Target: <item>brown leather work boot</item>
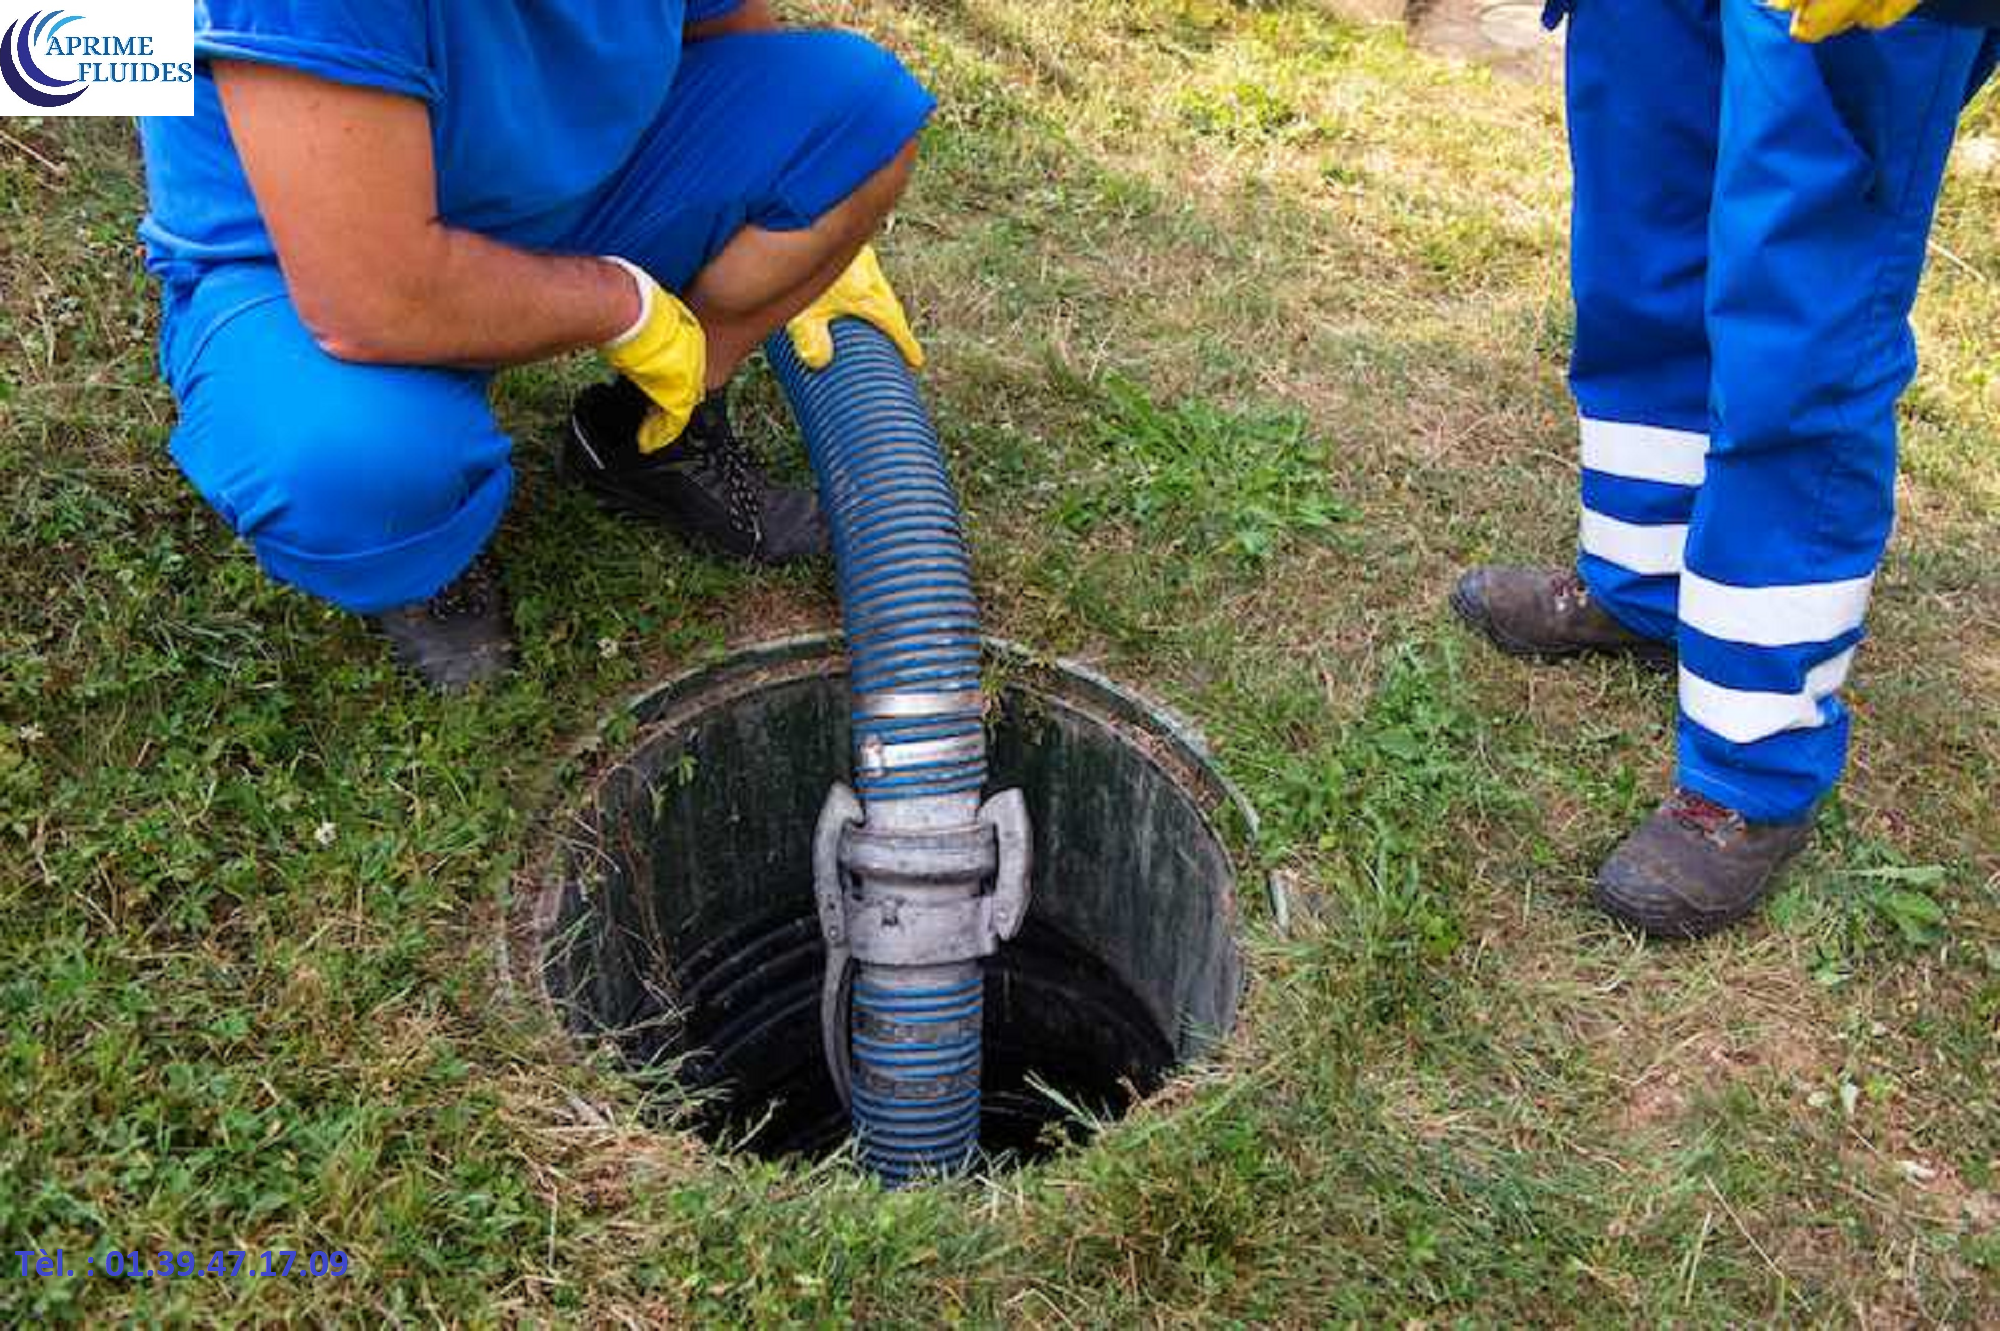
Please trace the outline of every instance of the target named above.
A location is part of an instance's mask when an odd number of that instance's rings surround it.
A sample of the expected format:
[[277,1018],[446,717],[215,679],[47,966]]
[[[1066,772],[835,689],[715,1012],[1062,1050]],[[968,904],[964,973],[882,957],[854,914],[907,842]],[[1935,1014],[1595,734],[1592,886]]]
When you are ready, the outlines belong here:
[[1748,916],[1768,893],[1782,868],[1809,840],[1812,818],[1784,824],[1748,822],[1738,813],[1691,791],[1678,790],[1612,854],[1599,871],[1594,896],[1601,910],[1654,938],[1693,939],[1716,932]]
[[1624,625],[1594,600],[1585,584],[1573,570],[1489,565],[1466,571],[1451,593],[1450,604],[1457,615],[1506,653],[1546,662],[1589,653],[1625,654],[1655,666],[1670,666],[1677,658],[1675,645],[1640,635]]

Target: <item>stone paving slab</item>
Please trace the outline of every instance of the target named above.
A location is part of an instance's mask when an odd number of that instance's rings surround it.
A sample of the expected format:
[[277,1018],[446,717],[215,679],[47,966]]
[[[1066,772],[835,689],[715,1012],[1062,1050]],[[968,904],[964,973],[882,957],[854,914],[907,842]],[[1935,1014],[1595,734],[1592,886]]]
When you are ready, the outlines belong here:
[[1538,0],[1415,0],[1407,14],[1414,42],[1423,49],[1489,65],[1504,75],[1532,81],[1558,82],[1561,78],[1563,31],[1548,32],[1541,25],[1542,5]]

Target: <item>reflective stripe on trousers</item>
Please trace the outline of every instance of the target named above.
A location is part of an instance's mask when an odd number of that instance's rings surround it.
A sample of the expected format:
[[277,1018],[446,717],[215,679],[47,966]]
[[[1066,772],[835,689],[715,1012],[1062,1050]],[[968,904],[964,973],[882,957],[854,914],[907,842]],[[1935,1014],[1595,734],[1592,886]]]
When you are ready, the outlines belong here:
[[1575,193],[1572,266],[1578,325],[1571,379],[1581,418],[1582,473],[1579,569],[1601,603],[1634,628],[1680,646],[1680,781],[1758,820],[1797,818],[1832,786],[1844,765],[1849,717],[1837,694],[1853,663],[1873,578],[1893,522],[1895,404],[1916,366],[1908,323],[1938,188],[1960,108],[1989,72],[1997,43],[1989,33],[1917,20],[1808,47],[1789,40],[1785,17],[1749,0],[1579,0],[1569,20],[1568,97]]

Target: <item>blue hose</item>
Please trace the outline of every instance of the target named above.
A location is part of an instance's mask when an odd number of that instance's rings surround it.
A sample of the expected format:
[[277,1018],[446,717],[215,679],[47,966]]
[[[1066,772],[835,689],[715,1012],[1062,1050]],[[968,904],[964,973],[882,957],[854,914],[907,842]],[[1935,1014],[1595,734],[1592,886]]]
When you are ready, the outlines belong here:
[[[938,439],[911,374],[894,342],[869,324],[847,317],[833,323],[834,359],[823,371],[807,368],[783,331],[765,349],[800,424],[830,526],[850,662],[856,793],[870,825],[927,829],[967,824],[975,818],[988,770],[979,697],[981,658],[979,618],[958,504]],[[984,967],[974,959],[922,966],[857,965],[850,1000],[850,1115],[864,1167],[891,1186],[964,1168],[978,1147]],[[919,755],[885,764],[881,754]]]

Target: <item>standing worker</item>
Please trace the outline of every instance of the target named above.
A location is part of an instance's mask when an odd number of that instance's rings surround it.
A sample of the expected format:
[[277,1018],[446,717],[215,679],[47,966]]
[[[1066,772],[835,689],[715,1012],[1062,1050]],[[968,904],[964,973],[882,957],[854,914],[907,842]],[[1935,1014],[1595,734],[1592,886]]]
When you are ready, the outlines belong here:
[[824,550],[826,528],[810,493],[777,487],[759,472],[729,424],[725,386],[748,353],[788,321],[808,363],[831,355],[825,326],[842,312],[869,318],[918,359],[902,314],[865,245],[902,192],[932,99],[890,54],[851,34],[779,31],[764,0],[197,0],[195,115],[142,122],[152,208],[141,230],[164,291],[161,365],[182,409],[171,451],[189,478],[275,577],[375,621],[404,662],[441,688],[494,676],[512,660],[510,633],[491,570],[481,558],[510,499],[510,447],[486,403],[492,370],[597,346],[622,379],[580,398],[561,468],[613,507],[650,516],[723,553],[770,563]]
[[1678,789],[1600,868],[1594,895],[1604,911],[1652,936],[1697,937],[1744,918],[1807,839],[1815,809],[1844,768],[1850,719],[1838,696],[1856,654],[1870,591],[1894,518],[1897,400],[1915,371],[1909,322],[1942,175],[1962,107],[1988,76],[1997,54],[1992,0],[1959,0],[1900,22],[1908,0],[1803,0],[1793,20],[1753,0],[1551,0],[1550,23],[1568,12],[1567,93],[1574,190],[1572,275],[1577,317],[1571,383],[1581,419],[1582,520],[1574,570],[1488,566],[1467,572],[1451,597],[1456,610],[1505,651],[1545,659],[1602,651],[1679,664]]

